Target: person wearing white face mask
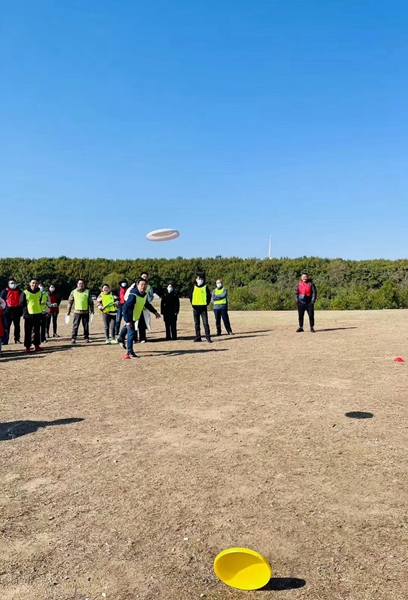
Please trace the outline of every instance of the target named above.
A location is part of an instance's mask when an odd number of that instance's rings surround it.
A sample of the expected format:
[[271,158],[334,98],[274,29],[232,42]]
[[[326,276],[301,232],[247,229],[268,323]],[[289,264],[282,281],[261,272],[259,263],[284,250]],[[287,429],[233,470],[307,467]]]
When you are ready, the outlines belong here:
[[233,335],[229,319],[228,310],[228,292],[227,288],[224,288],[222,280],[218,279],[216,283],[216,289],[212,293],[212,299],[215,319],[216,325],[217,336],[221,336],[221,318],[228,335]]
[[16,344],[21,344],[20,335],[21,328],[20,327],[22,312],[20,305],[20,299],[22,292],[13,278],[9,278],[8,285],[1,293],[0,296],[5,302],[6,306],[4,314],[6,321],[8,331],[10,336],[11,330],[11,325],[14,324],[14,340]]
[[210,329],[208,321],[208,312],[207,308],[211,301],[211,293],[205,282],[204,274],[198,274],[196,278],[196,282],[190,294],[190,300],[193,310],[196,337],[195,337],[194,342],[201,342],[201,336],[200,317],[203,323],[206,339],[208,343],[212,343],[210,333]]
[[50,338],[50,326],[52,320],[53,330],[53,337],[60,337],[57,333],[57,322],[59,311],[59,307],[61,300],[59,295],[56,290],[55,286],[52,283],[49,288],[49,311],[47,315],[47,337]]
[[166,340],[177,340],[177,319],[180,309],[180,303],[178,295],[174,290],[173,286],[171,283],[167,286],[167,290],[164,294],[161,301],[161,314],[162,314],[166,329]]

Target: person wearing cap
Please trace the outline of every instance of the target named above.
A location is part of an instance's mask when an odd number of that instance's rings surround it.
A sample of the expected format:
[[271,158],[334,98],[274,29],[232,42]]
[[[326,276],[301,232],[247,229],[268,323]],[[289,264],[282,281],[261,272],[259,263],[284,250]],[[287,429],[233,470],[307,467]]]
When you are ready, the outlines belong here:
[[208,310],[207,308],[211,301],[212,296],[210,291],[205,282],[205,276],[203,273],[199,273],[196,278],[196,282],[191,291],[190,296],[190,300],[193,310],[193,315],[195,327],[195,337],[194,342],[202,342],[201,333],[200,319],[202,320],[207,343],[212,343],[208,318]]
[[41,323],[43,308],[41,301],[41,292],[38,285],[38,282],[34,277],[30,282],[26,290],[24,290],[20,297],[20,306],[23,310],[24,328],[24,340],[25,352],[29,354],[32,343],[32,333],[33,335],[34,348],[36,352],[42,350],[40,345]]
[[[147,289],[147,283],[145,279],[140,278],[137,282],[136,286],[130,292],[123,308],[123,317],[125,324],[119,335],[118,341],[121,346],[127,350],[126,355],[122,357],[125,359],[133,359],[138,358],[133,349],[133,345],[136,331],[141,316],[144,309],[154,314],[159,320],[160,315],[148,300]],[[125,336],[127,333],[127,340],[125,344]]]
[[77,288],[71,292],[68,301],[67,312],[67,316],[69,316],[73,306],[74,308],[74,315],[71,344],[75,344],[77,338],[79,326],[82,321],[82,323],[84,334],[84,338],[88,343],[90,342],[89,335],[89,328],[90,314],[94,314],[94,303],[89,291],[86,287],[83,279],[79,279],[77,283]]
[[119,282],[118,301],[116,319],[115,330],[115,334],[119,336],[124,303],[125,305],[125,295],[128,287],[128,283],[126,279],[124,279]]
[[53,337],[60,337],[57,332],[57,323],[59,311],[59,308],[61,301],[60,297],[56,290],[55,285],[51,284],[49,287],[49,310],[47,316],[47,338],[50,338],[50,331],[51,321],[53,326]]
[[103,284],[101,293],[97,299],[98,308],[102,316],[105,332],[106,344],[117,344],[118,342],[115,337],[115,332],[117,312],[117,307],[118,301],[117,296],[112,295],[109,284]]
[[180,301],[178,295],[174,290],[172,283],[169,283],[161,301],[161,313],[165,322],[166,332],[166,340],[177,340],[177,319],[180,309]]
[[212,296],[213,308],[215,319],[217,336],[221,336],[221,318],[223,322],[227,333],[227,334],[232,335],[232,331],[229,319],[228,310],[228,290],[224,287],[221,279],[216,280],[216,289],[212,291]]
[[11,331],[11,325],[13,325],[14,341],[17,344],[21,344],[20,336],[21,334],[21,329],[20,325],[22,313],[20,305],[20,299],[22,292],[18,286],[14,278],[10,278],[7,287],[0,293],[0,298],[4,300],[6,305],[4,311],[4,315],[7,326],[7,330],[10,337]]
[[314,327],[315,323],[314,316],[314,307],[317,297],[317,292],[316,287],[312,280],[307,273],[302,273],[300,280],[296,286],[295,291],[295,300],[297,304],[298,312],[299,326],[296,332],[298,333],[303,332],[304,316],[306,311],[308,314],[310,325],[310,330],[313,334],[315,331]]

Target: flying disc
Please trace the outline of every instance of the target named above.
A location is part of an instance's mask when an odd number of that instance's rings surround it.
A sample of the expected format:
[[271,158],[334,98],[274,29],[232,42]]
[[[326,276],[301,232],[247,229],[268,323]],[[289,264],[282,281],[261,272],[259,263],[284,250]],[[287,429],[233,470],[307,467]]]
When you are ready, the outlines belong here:
[[159,242],[170,241],[179,237],[180,235],[179,231],[172,229],[158,229],[147,234],[146,238],[150,241]]
[[271,568],[267,560],[260,554],[253,550],[245,548],[229,548],[219,553],[214,561],[214,571],[216,575],[222,582],[231,587],[243,590],[254,590],[262,588],[268,583],[271,578],[272,574]]
[[65,324],[66,324],[68,325],[70,321],[70,317],[69,315],[65,315]]

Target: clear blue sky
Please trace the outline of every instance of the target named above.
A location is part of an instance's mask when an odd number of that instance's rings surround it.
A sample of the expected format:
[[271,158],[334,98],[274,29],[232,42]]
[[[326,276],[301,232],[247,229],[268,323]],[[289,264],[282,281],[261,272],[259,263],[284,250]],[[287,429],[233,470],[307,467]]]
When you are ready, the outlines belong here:
[[[0,40],[0,208],[1,256],[104,256],[114,258],[216,256],[266,257],[270,232],[273,237],[273,255],[293,257],[307,255],[350,258],[407,257],[408,230],[408,2],[401,0],[221,0],[57,0],[14,0],[2,4]],[[147,231],[164,227],[177,227],[183,235],[177,240],[164,245],[145,241]]]

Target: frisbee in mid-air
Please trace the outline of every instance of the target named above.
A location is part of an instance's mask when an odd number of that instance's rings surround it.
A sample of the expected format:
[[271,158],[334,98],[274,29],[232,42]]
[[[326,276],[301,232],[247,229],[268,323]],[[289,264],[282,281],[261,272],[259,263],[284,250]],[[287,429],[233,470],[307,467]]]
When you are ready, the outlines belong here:
[[253,550],[245,548],[229,548],[219,553],[215,559],[214,564],[214,571],[216,575],[222,582],[231,587],[243,590],[254,590],[263,588],[270,581],[272,574],[271,568],[267,560],[260,554]]
[[158,242],[169,241],[173,240],[179,237],[180,235],[179,231],[172,229],[158,229],[147,234],[146,238],[150,241]]

